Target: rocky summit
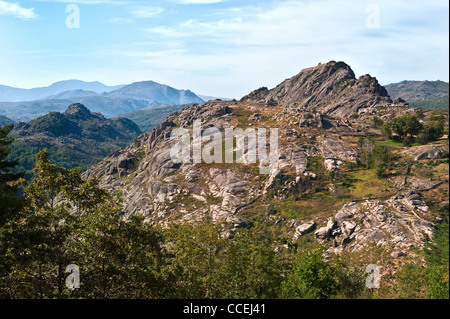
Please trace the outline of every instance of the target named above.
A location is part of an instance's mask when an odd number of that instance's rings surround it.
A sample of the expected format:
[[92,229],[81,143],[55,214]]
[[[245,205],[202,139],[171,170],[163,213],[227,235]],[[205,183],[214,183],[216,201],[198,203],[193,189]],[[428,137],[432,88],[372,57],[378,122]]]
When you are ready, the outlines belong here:
[[[216,100],[190,106],[174,113],[152,131],[141,135],[129,146],[116,151],[85,172],[85,178],[98,176],[102,187],[124,199],[124,216],[139,215],[149,223],[165,225],[170,222],[195,222],[207,215],[225,223],[224,236],[231,236],[238,227],[251,227],[254,218],[262,218],[285,234],[288,242],[295,242],[304,238],[327,245],[330,252],[359,251],[372,247],[381,247],[390,252],[420,247],[430,238],[438,222],[438,208],[448,200],[448,140],[439,140],[427,146],[414,145],[407,147],[389,140],[382,134],[380,122],[387,122],[406,114],[416,115],[416,111],[400,100],[392,100],[373,76],[365,75],[358,78],[346,63],[333,61],[304,70],[272,89],[262,88],[254,91],[240,100],[226,101]],[[172,151],[179,141],[171,137],[176,129],[185,129],[195,145],[195,127],[199,120],[203,141],[209,141],[216,129],[222,133],[235,128],[263,130],[278,129],[278,149],[269,156],[275,157],[276,168],[262,175],[260,162],[253,163],[247,160],[228,162],[174,162]],[[391,157],[377,171],[369,165],[368,155],[380,149]],[[225,137],[220,148],[231,153],[237,145],[228,150]],[[444,120],[448,128],[448,113]],[[431,160],[435,168],[427,166]]]
[[[331,62],[303,70],[295,76],[284,81],[273,89],[267,90],[261,89],[243,98],[243,100],[261,100],[269,104],[282,105],[293,109],[304,110],[342,117],[349,116],[355,113],[365,111],[379,105],[388,105],[394,103],[390,98],[385,88],[379,84],[377,80],[369,75],[364,75],[356,79],[355,75],[350,66],[343,62],[339,62],[331,61]],[[401,101],[396,101],[396,104],[401,104]]]

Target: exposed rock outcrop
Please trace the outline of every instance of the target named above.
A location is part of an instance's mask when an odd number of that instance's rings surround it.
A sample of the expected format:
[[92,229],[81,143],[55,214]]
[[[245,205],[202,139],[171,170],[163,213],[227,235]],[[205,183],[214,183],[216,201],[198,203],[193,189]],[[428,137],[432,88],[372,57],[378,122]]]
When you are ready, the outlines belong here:
[[301,110],[309,110],[338,117],[346,117],[356,113],[361,109],[369,109],[379,105],[389,105],[395,102],[389,98],[386,89],[379,84],[377,80],[369,75],[364,75],[356,79],[355,75],[351,68],[343,62],[338,62],[332,61],[325,64],[319,64],[318,66],[302,70],[300,73],[293,77],[284,81],[276,87],[268,91],[261,89],[245,97],[245,99],[253,99],[258,100],[262,99],[267,103],[271,103]]

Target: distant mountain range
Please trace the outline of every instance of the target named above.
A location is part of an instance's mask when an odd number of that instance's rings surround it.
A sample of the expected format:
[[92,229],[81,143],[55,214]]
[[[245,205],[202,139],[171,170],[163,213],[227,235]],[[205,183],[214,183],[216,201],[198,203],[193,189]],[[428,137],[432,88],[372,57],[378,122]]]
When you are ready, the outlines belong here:
[[50,97],[68,91],[78,90],[91,91],[97,93],[109,92],[123,87],[125,85],[112,86],[108,86],[98,82],[86,82],[78,80],[68,80],[54,83],[47,87],[43,87],[27,89],[18,88],[0,85],[0,102],[10,102],[33,101],[43,99],[52,99]]
[[408,102],[413,107],[430,108],[437,109],[448,108],[449,104],[449,83],[441,81],[404,81],[397,83],[389,84],[385,86],[386,89],[391,98],[400,98]]
[[53,111],[63,112],[68,105],[74,103],[81,103],[94,112],[99,112],[108,118],[146,108],[160,105],[173,104],[178,105],[205,102],[190,90],[180,90],[151,81],[137,82],[128,85],[114,86],[106,86],[99,82],[86,82],[75,80],[54,83],[46,88],[22,89],[0,86],[0,107],[0,114],[16,122],[22,121],[26,122]]
[[93,113],[81,104],[71,104],[64,113],[52,112],[26,123],[18,123],[10,134],[14,139],[11,149],[10,159],[18,161],[21,169],[30,170],[34,165],[36,153],[45,148],[49,150],[52,160],[59,165],[68,168],[81,166],[85,169],[118,148],[125,146],[132,142],[141,132],[138,126],[130,120],[118,117],[111,119],[106,119],[101,113]]
[[197,94],[197,96],[198,96],[205,101],[216,100],[218,99],[226,101],[232,100],[231,98],[219,97],[203,95]]

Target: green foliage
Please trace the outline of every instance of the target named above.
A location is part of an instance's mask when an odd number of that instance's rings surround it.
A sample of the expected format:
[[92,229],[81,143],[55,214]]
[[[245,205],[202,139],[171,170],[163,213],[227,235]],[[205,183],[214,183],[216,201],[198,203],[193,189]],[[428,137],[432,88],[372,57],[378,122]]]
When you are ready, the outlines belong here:
[[429,285],[429,297],[433,299],[449,299],[449,268],[448,264],[447,265],[431,267],[428,271]]
[[367,138],[361,137],[359,141],[360,146],[362,151],[362,163],[369,169],[375,169],[376,174],[380,179],[389,167],[393,159],[388,147],[384,145],[377,145],[375,141],[371,138]]
[[448,204],[442,207],[443,223],[439,225],[437,230],[434,235],[434,242],[427,245],[425,251],[425,256],[427,264],[429,268],[429,274],[428,272],[430,286],[429,291],[430,298],[449,299],[449,235],[450,231],[449,227],[448,208]]
[[73,248],[77,253],[76,264],[84,271],[80,289],[76,291],[75,297],[103,299],[108,298],[160,298],[165,296],[166,284],[161,269],[164,264],[164,252],[162,248],[162,237],[158,230],[145,223],[138,217],[133,217],[126,221],[121,219],[117,207],[112,206],[108,209],[96,210],[89,214],[82,215],[79,220],[80,230],[76,235],[77,240],[73,244]]
[[177,279],[176,284],[178,288],[174,293],[176,298],[212,298],[217,296],[217,284],[214,279],[218,275],[220,267],[220,261],[222,257],[223,247],[225,244],[225,240],[219,237],[220,228],[220,224],[215,224],[206,217],[196,226],[184,224],[176,224],[171,226],[168,231],[167,235],[171,240],[171,246],[168,251],[175,256],[171,263],[171,271],[176,274]]
[[[325,259],[322,254],[327,247],[311,250],[320,246],[310,235],[302,236],[295,244],[273,228],[268,215],[274,212],[272,207],[267,207],[263,217],[253,219],[248,227],[229,232],[230,225],[212,220],[211,216],[204,216],[196,224],[174,223],[163,229],[145,222],[139,215],[124,217],[121,204],[99,186],[98,179],[83,180],[81,168],[65,169],[51,162],[45,149],[36,155],[35,176],[24,190],[26,205],[0,227],[0,298],[247,298],[365,298],[373,296],[364,286],[367,275],[358,261],[350,263],[350,252],[345,262],[339,257]],[[448,227],[447,208],[442,209],[444,221],[436,233],[434,241],[425,248],[425,267],[418,263],[407,264],[396,273],[391,295],[396,298],[448,298]],[[371,152],[366,157],[374,169],[379,162],[389,162],[392,158],[383,147],[377,148],[373,141],[360,140]],[[76,264],[81,270],[81,288],[73,290],[65,286],[66,266]],[[323,168],[323,162],[312,160],[311,167],[319,171]],[[333,175],[335,181],[346,178]],[[11,141],[0,140],[7,145]]]
[[[2,228],[0,234],[0,296],[10,298],[157,298],[164,295],[163,272],[159,270],[163,264],[164,256],[159,231],[147,224],[137,217],[133,217],[125,221],[121,216],[121,207],[103,190],[98,187],[98,179],[82,180],[80,169],[67,170],[48,161],[48,152],[44,150],[37,154],[36,175],[25,189],[25,196],[28,200],[28,205]],[[74,263],[80,267],[83,277],[81,289],[73,291],[67,288],[64,283],[67,276],[64,272],[66,267]]]
[[407,136],[411,137],[421,131],[422,127],[422,124],[421,124],[416,116],[409,114],[405,114],[405,115],[398,117],[393,120],[392,125],[393,132],[397,134],[401,140],[405,139]]
[[382,125],[381,130],[382,128],[382,134],[388,138],[391,139],[392,137],[392,123],[390,122],[384,122]]
[[401,140],[405,146],[410,146],[415,142],[422,144],[426,144],[430,142],[435,141],[444,135],[444,116],[432,116],[422,125],[417,118],[425,116],[421,113],[415,116],[408,114],[395,118],[393,121],[385,122],[382,126],[382,134],[392,140],[394,132],[396,134],[395,138]]
[[32,133],[37,133],[46,132],[51,134],[55,136],[55,137],[72,135],[81,135],[81,130],[79,126],[75,122],[68,119],[64,114],[57,112],[52,112],[48,114],[31,121],[28,125],[28,130]]
[[315,251],[308,251],[303,254],[295,265],[282,284],[282,293],[283,297],[288,298],[314,299],[321,298],[319,299],[329,298],[336,294],[338,290],[338,283],[336,279],[336,270],[328,263],[323,260],[321,249]]
[[139,127],[131,121],[125,118],[106,119],[102,116],[94,113],[90,113],[85,107],[80,105],[80,114],[76,113],[71,115],[66,113],[52,112],[26,123],[19,123],[11,133],[16,138],[11,147],[11,153],[8,158],[17,161],[20,169],[28,172],[27,179],[33,175],[29,173],[35,164],[35,154],[44,149],[48,149],[50,159],[57,165],[70,169],[80,166],[85,169],[94,164],[97,159],[102,158],[118,148],[126,146],[140,133]]
[[240,229],[231,241],[227,244],[226,255],[220,276],[223,284],[220,295],[221,298],[244,298],[248,299],[257,298],[275,298],[279,296],[280,285],[282,280],[283,263],[279,256],[275,253],[272,244],[262,234],[254,229],[250,230],[246,229]]
[[392,298],[405,299],[423,299],[428,297],[427,288],[428,284],[427,275],[427,269],[417,262],[412,262],[404,265],[402,267],[395,275],[395,283],[392,294],[393,294]]
[[444,119],[441,115],[437,117],[433,116],[427,120],[423,125],[423,129],[417,137],[416,141],[420,144],[426,144],[430,142],[435,141],[444,135]]
[[0,127],[0,227],[4,223],[22,207],[23,201],[18,195],[19,187],[21,183],[21,178],[25,175],[22,173],[16,173],[15,170],[18,162],[5,160],[10,152],[10,146],[13,141],[8,135],[13,126],[8,126]]
[[385,122],[383,120],[376,116],[374,116],[373,121],[374,126],[377,128],[381,128]]
[[435,98],[430,100],[424,101],[413,102],[409,103],[410,106],[415,108],[432,109],[448,109],[449,107],[449,97],[447,94],[447,96]]

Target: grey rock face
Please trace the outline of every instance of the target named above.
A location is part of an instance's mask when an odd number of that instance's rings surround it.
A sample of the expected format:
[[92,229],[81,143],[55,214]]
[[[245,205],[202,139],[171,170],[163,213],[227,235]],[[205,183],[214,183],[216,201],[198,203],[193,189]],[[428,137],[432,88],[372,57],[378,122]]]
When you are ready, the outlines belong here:
[[367,109],[379,105],[388,105],[394,103],[389,97],[386,89],[379,84],[377,80],[369,75],[365,75],[357,79],[351,68],[343,62],[338,62],[332,61],[325,64],[320,64],[315,67],[305,69],[295,76],[286,80],[273,89],[268,91],[265,90],[246,97],[249,99],[264,99],[266,103],[270,101],[274,104],[283,105],[294,108],[304,110],[312,110],[318,112],[343,118],[356,113],[363,108]]
[[297,227],[294,236],[294,240],[295,240],[300,236],[313,232],[315,230],[317,226],[315,222],[314,221],[310,221],[310,222],[305,223]]
[[[336,253],[344,250],[351,251],[359,251],[367,247],[373,243],[377,245],[386,247],[391,246],[398,250],[413,247],[421,247],[426,239],[432,235],[434,230],[434,224],[423,219],[423,215],[420,208],[425,204],[422,197],[415,192],[411,192],[401,196],[395,196],[385,202],[375,201],[354,202],[345,205],[335,216],[337,227],[341,230],[341,234],[335,237],[343,236],[342,243],[339,247],[333,248]],[[328,238],[332,237],[325,231],[330,227],[326,226],[322,232],[324,238]]]
[[330,238],[332,234],[332,232],[335,228],[336,225],[332,218],[329,218],[326,226],[324,227],[319,228],[315,233],[316,238],[320,240],[325,240]]

